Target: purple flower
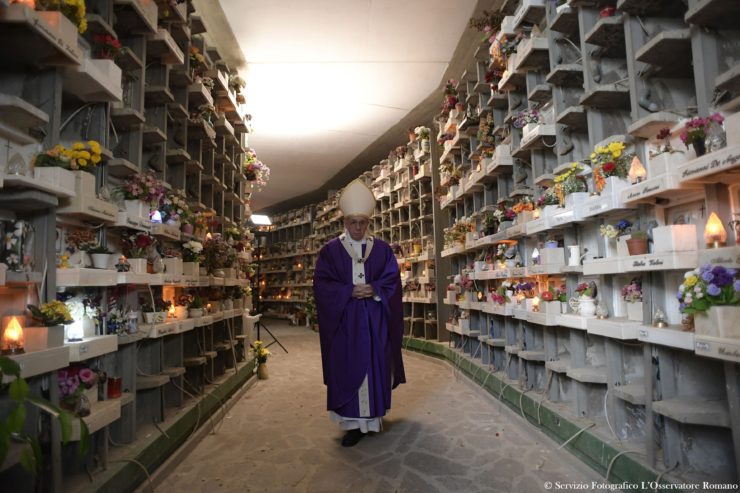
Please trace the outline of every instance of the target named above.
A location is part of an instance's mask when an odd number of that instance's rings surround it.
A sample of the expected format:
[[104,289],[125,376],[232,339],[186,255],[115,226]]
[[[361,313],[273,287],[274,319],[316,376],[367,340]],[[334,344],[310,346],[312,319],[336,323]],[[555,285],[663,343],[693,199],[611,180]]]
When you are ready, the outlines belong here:
[[701,274],[701,276],[703,281],[708,282],[710,282],[714,279],[714,275],[711,271],[707,271]]
[[676,298],[679,300],[681,300],[683,296],[683,294],[679,289],[676,294]]
[[712,270],[712,274],[714,274],[714,284],[720,287],[730,286],[733,282],[733,276],[729,274],[725,268],[721,266],[717,266]]
[[682,302],[679,306],[681,311],[685,310],[686,304]]
[[733,286],[735,292],[740,292],[740,280],[735,280]]
[[721,293],[721,289],[716,285],[712,283],[707,286],[707,293],[712,296],[717,296]]

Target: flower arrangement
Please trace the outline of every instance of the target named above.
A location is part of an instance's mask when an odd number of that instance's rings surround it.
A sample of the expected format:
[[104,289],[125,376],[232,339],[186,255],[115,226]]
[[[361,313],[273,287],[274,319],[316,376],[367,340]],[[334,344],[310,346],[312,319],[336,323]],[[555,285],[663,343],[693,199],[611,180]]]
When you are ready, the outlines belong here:
[[198,106],[197,111],[191,112],[190,119],[193,121],[199,121],[201,120],[206,122],[212,126],[213,124],[213,120],[217,112],[216,108],[211,104],[205,103]]
[[533,292],[534,285],[529,282],[522,282],[513,286],[512,285],[513,289],[516,294],[520,294],[527,298],[530,298],[534,296],[534,290]]
[[496,218],[497,218],[498,222],[511,221],[516,217],[516,213],[508,205],[507,201],[502,201],[498,203],[497,209],[493,213]]
[[534,108],[535,109],[528,109],[518,112],[512,124],[516,128],[522,128],[528,124],[537,124],[542,122],[542,118],[540,113],[538,109]]
[[88,415],[90,411],[89,407],[80,408],[78,404],[85,390],[93,388],[98,382],[98,373],[87,367],[72,366],[65,369],[61,369],[57,371],[59,395],[62,406],[74,412],[81,417]]
[[431,131],[429,127],[423,126],[417,126],[414,130],[414,134],[416,135],[419,140],[428,140],[430,139]]
[[212,234],[212,237],[204,242],[201,255],[201,259],[209,274],[216,270],[224,267],[228,259],[230,250],[229,246],[224,240],[220,233]]
[[71,148],[67,148],[62,145],[57,145],[51,149],[40,154],[34,158],[34,166],[43,167],[61,167],[66,169],[75,170],[91,171],[95,167],[102,162],[101,145],[96,141],[90,140],[85,143],[81,142],[74,142]]
[[93,34],[93,49],[97,56],[103,59],[113,60],[120,54],[123,48],[119,40],[110,34]]
[[536,206],[540,208],[549,205],[558,205],[559,203],[557,196],[555,194],[555,190],[552,186],[551,188],[549,188],[539,197],[535,203]]
[[613,239],[626,234],[629,233],[631,228],[633,224],[629,220],[623,219],[612,225],[601,225],[599,229],[600,235]]
[[243,167],[247,180],[256,182],[259,190],[266,185],[269,180],[270,174],[270,168],[265,165],[257,158],[257,155],[253,148],[248,148],[245,154],[245,159]]
[[246,86],[245,80],[239,76],[235,74],[231,74],[229,77],[228,84],[229,88],[236,94],[240,94],[242,89]]
[[525,196],[525,197],[515,204],[513,205],[512,210],[514,213],[519,214],[523,212],[529,211],[533,211],[535,209],[535,205],[529,196]]
[[557,176],[554,181],[555,183],[555,193],[560,204],[563,205],[565,200],[565,196],[577,192],[587,192],[587,186],[585,177],[578,173],[584,170],[580,163],[574,162],[566,171],[566,172]]
[[596,290],[595,285],[587,283],[580,283],[575,289],[576,293],[581,297],[594,297],[596,294]]
[[674,149],[670,143],[671,133],[670,129],[666,127],[667,128],[662,128],[656,136],[656,139],[663,142],[662,147],[659,144],[657,152],[650,152],[650,158],[655,157],[661,154],[666,153],[672,154],[673,153],[681,153],[685,152],[678,149]]
[[32,318],[36,320],[44,326],[66,325],[74,322],[69,310],[63,302],[56,300],[42,304],[40,307],[35,305],[27,305],[27,307],[31,313]]
[[556,300],[564,303],[568,301],[568,296],[566,286],[565,284],[561,284],[558,288],[555,288],[554,297]]
[[199,261],[201,252],[203,251],[203,244],[197,241],[188,241],[182,245],[183,251],[182,249],[183,262],[195,262]]
[[740,280],[737,270],[717,265],[706,264],[699,268],[685,273],[683,282],[680,286],[676,296],[680,304],[680,310],[684,313],[691,314],[707,312],[712,306],[727,305],[740,305]]
[[140,297],[139,302],[142,313],[163,312],[167,312],[170,308],[173,302],[165,300],[161,298],[154,298],[153,302],[152,304],[151,300],[144,297]]
[[500,29],[504,16],[503,13],[487,10],[483,10],[481,16],[471,18],[469,21],[469,27],[473,28],[483,33],[483,40],[489,40],[490,43],[496,32]]
[[[477,135],[478,140],[483,144],[486,144],[492,147],[495,143],[495,138],[493,133],[495,128],[495,125],[493,115],[490,113],[480,120]],[[493,153],[493,149],[491,149],[490,154],[492,157]]]
[[96,231],[83,229],[76,229],[68,232],[67,231],[66,238],[67,249],[71,251],[85,251],[97,244]]
[[190,67],[195,68],[201,65],[205,65],[206,59],[200,51],[198,47],[194,45],[190,45]]
[[140,173],[133,175],[125,181],[125,185],[118,190],[123,194],[125,200],[139,200],[147,203],[151,205],[155,205],[159,204],[166,191],[161,181],[157,179],[156,175],[152,171],[144,173]]
[[123,236],[121,239],[121,246],[125,255],[130,258],[146,258],[148,251],[156,242],[156,238],[147,232],[137,232],[129,236]]
[[40,0],[37,5],[37,10],[60,10],[64,16],[68,18],[72,23],[76,25],[80,34],[84,33],[87,29],[86,10],[85,0]]
[[685,125],[680,135],[681,140],[687,148],[692,144],[695,148],[703,145],[706,134],[713,122],[720,124],[724,123],[724,118],[721,114],[717,112],[705,118],[698,117],[690,119]]
[[502,263],[506,261],[506,253],[508,249],[509,248],[507,244],[503,243],[499,243],[496,248],[495,259],[498,262]]
[[271,353],[263,344],[261,340],[256,340],[250,345],[254,352],[256,360],[258,364],[266,364],[267,360]]
[[449,79],[446,84],[444,90],[444,96],[442,108],[442,113],[444,116],[448,116],[451,109],[453,109],[458,102],[458,93],[456,87],[458,83],[455,79]]
[[620,141],[610,142],[607,146],[597,146],[590,156],[594,171],[594,183],[596,192],[600,193],[603,189],[606,183],[605,178],[614,176],[625,179],[628,175],[631,156],[624,153],[625,143]]
[[187,203],[184,190],[174,190],[171,192],[165,192],[162,196],[160,202],[159,209],[162,214],[162,221],[165,223],[179,222],[185,224],[190,224],[193,219],[193,215]]
[[634,303],[642,301],[642,288],[641,279],[634,278],[626,285],[621,289],[621,295],[624,300],[630,303]]

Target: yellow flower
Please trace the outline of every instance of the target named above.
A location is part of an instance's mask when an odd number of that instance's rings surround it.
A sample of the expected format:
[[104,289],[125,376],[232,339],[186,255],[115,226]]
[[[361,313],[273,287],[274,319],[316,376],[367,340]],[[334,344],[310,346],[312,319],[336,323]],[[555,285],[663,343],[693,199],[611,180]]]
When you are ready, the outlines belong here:
[[100,156],[97,155],[93,155],[90,159],[93,164],[98,164],[101,160]]
[[86,166],[87,164],[87,160],[83,158],[81,158],[77,160],[77,161],[80,166]]
[[82,150],[85,148],[84,144],[80,142],[76,142],[72,144],[72,149],[77,151]]
[[80,151],[79,156],[80,157],[84,159],[90,159],[90,152],[83,150],[84,151]]
[[691,276],[689,276],[685,281],[685,285],[688,287],[692,287],[696,284],[698,280],[697,276],[693,275]]
[[74,155],[73,151],[68,149],[64,149],[61,153],[64,157],[68,159],[72,159],[74,156]]
[[613,158],[616,159],[620,157],[622,153],[621,151],[617,150],[618,151],[613,151],[612,154]]
[[592,160],[594,160],[596,157],[596,153],[591,153],[590,158]]

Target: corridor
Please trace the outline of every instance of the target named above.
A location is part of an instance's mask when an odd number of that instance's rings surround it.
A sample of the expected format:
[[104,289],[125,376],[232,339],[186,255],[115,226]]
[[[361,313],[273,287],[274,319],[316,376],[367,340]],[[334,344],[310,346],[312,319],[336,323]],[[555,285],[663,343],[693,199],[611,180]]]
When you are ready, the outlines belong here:
[[522,418],[458,375],[448,364],[409,352],[404,353],[408,382],[394,391],[391,413],[384,419],[384,432],[366,438],[353,448],[342,448],[339,443],[343,434],[329,419],[325,407],[325,389],[322,381],[318,334],[302,327],[288,327],[284,322],[268,321],[268,325],[288,350],[286,355],[276,344],[269,347],[273,354],[269,361],[270,378],[256,383],[216,426],[216,433],[207,436],[157,489],[157,493],[204,492],[210,493],[277,492],[419,492],[541,492],[546,481],[567,483],[598,481],[599,477],[544,435],[527,427]]

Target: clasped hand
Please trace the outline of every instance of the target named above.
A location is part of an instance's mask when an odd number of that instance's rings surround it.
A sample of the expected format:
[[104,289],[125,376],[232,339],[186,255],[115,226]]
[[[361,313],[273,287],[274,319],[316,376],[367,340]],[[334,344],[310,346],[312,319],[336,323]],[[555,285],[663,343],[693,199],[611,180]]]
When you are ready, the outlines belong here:
[[366,284],[359,284],[354,286],[352,293],[352,297],[360,299],[373,297],[375,293],[374,292],[372,285]]

